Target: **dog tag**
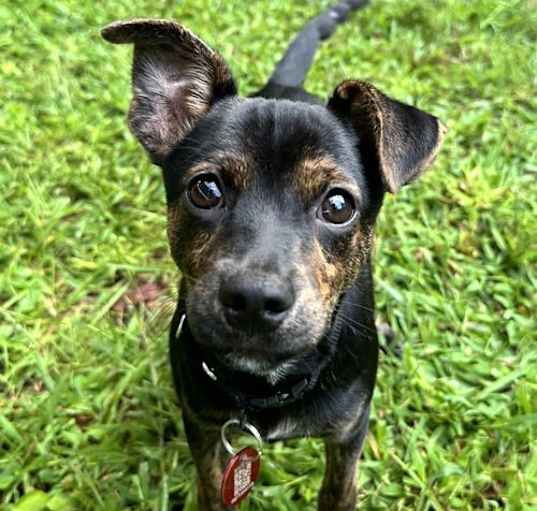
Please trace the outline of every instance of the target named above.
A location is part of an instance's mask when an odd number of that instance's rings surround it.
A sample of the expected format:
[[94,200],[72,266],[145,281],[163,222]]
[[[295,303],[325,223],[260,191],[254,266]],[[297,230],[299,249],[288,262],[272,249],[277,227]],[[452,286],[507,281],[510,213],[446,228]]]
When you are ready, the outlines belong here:
[[222,500],[225,506],[234,506],[241,502],[250,492],[254,485],[258,477],[260,468],[260,454],[254,447],[246,447],[230,458],[224,471],[221,489]]
[[[225,468],[221,485],[221,495],[224,506],[234,506],[241,502],[251,491],[259,475],[261,460],[261,449],[262,441],[261,436],[256,428],[251,424],[247,423],[243,423],[237,419],[232,419],[223,425],[221,432],[222,441],[225,449],[231,456]],[[230,425],[235,425],[239,427],[244,431],[250,433],[255,439],[260,449],[249,446],[237,452],[233,448],[226,437],[226,430]]]

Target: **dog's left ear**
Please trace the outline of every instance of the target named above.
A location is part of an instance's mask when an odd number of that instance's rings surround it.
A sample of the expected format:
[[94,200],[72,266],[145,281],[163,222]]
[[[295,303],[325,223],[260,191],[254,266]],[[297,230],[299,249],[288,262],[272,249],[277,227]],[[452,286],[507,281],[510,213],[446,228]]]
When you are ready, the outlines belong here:
[[148,152],[154,163],[161,165],[174,146],[188,134],[216,101],[237,92],[230,70],[220,55],[215,52],[188,30],[174,22],[165,20],[142,19],[111,23],[101,31],[105,40],[117,44],[134,43],[134,51],[132,75],[133,97],[129,112],[129,125],[133,133]]
[[446,129],[437,118],[412,106],[393,100],[368,83],[361,81],[345,81],[337,87],[327,107],[341,119],[347,119],[351,124],[359,140],[359,147],[366,165],[374,167],[373,171],[379,173],[385,190],[395,194],[401,187],[417,178],[433,161],[440,147]]

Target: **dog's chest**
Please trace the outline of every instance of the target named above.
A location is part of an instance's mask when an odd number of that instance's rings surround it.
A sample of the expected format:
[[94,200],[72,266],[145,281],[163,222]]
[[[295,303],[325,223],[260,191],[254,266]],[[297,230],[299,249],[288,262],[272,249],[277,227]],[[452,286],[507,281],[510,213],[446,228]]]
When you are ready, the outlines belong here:
[[292,417],[284,417],[274,425],[268,429],[264,436],[266,440],[270,442],[303,436],[310,436],[311,434],[306,430],[302,421],[298,421]]
[[347,395],[343,399],[336,401],[321,399],[313,405],[304,408],[298,407],[289,412],[273,413],[268,421],[266,416],[260,424],[264,440],[271,442],[303,437],[345,437],[356,425],[368,405],[364,395]]

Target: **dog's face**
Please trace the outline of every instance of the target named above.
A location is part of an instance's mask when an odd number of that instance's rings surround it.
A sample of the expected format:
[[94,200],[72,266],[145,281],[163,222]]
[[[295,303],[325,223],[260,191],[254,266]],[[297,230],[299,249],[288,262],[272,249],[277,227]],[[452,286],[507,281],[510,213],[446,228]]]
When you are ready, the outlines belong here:
[[391,100],[365,82],[345,82],[339,86],[326,107],[291,101],[239,98],[228,68],[221,58],[187,30],[171,22],[137,21],[111,25],[103,34],[109,41],[135,43],[133,74],[134,96],[130,112],[130,127],[164,174],[169,210],[169,237],[172,254],[183,274],[183,288],[189,324],[197,341],[213,352],[223,364],[258,374],[285,374],[285,369],[315,347],[325,334],[342,293],[369,259],[373,224],[385,191],[393,192],[416,177],[434,157],[442,135],[437,119],[412,107]]
[[372,219],[369,190],[353,137],[326,108],[281,100],[243,99],[233,97],[218,103],[172,153],[164,165],[169,200],[169,235],[172,253],[184,276],[184,289],[190,326],[196,339],[218,353],[223,360],[237,368],[258,372],[273,371],[299,357],[317,344],[326,331],[339,296],[366,259],[370,248]]

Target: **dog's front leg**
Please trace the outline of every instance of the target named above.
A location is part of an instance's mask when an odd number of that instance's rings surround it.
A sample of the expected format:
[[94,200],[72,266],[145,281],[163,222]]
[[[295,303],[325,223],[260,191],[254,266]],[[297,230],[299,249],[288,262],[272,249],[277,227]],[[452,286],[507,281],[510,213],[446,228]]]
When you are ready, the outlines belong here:
[[367,431],[369,413],[367,412],[361,417],[359,426],[352,435],[343,441],[329,439],[325,440],[326,462],[325,473],[319,497],[319,511],[355,511],[357,495],[356,488],[356,467]]
[[184,416],[183,420],[185,427],[185,431],[193,459],[196,466],[198,477],[197,485],[198,499],[198,507],[199,511],[224,511],[230,509],[223,504],[220,492],[220,488],[223,472],[223,466],[224,462],[223,451],[218,431],[201,429],[198,425]]

